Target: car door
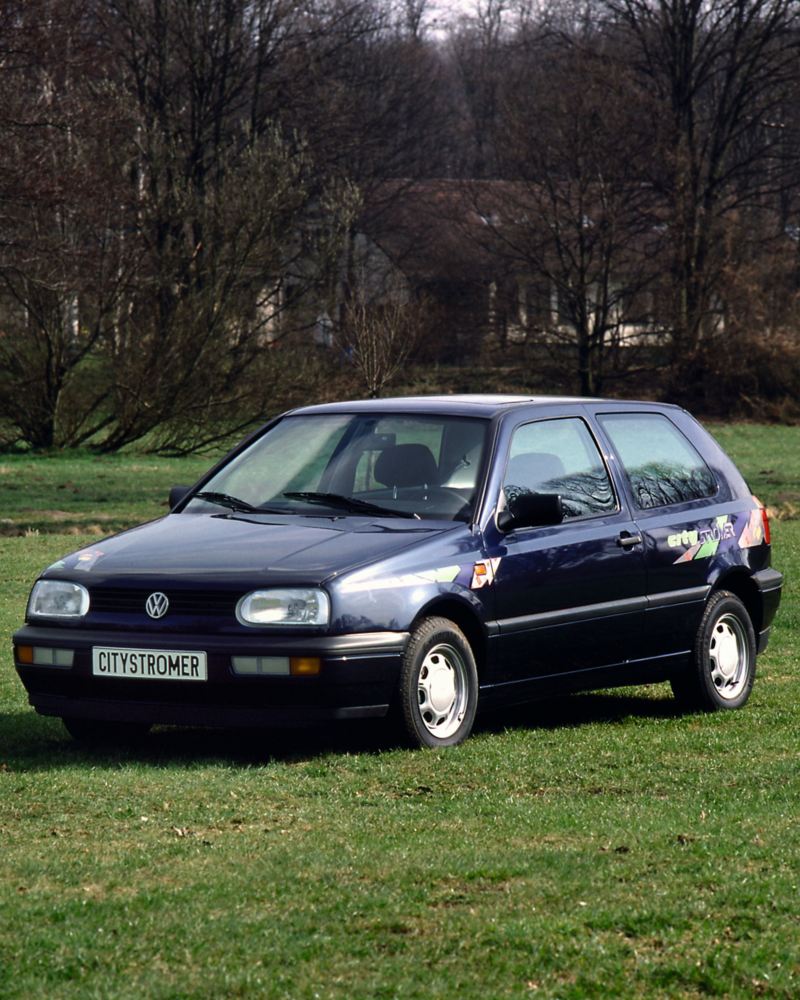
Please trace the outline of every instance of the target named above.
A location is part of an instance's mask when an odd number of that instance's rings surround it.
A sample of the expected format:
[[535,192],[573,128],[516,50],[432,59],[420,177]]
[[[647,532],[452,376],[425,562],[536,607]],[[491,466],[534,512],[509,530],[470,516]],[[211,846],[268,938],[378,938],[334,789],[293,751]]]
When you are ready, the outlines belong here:
[[642,629],[645,601],[645,571],[641,540],[636,526],[620,500],[589,424],[580,416],[570,416],[527,422],[515,428],[508,444],[498,500],[499,511],[521,492],[560,494],[566,515],[561,523],[545,527],[518,528],[502,535],[495,519],[485,529],[492,572],[498,635],[497,682],[504,683],[616,665],[639,655],[643,644]]
[[599,412],[598,421],[620,459],[627,480],[634,516],[643,538],[648,579],[646,623],[649,656],[683,655],[691,649],[710,587],[709,570],[711,559],[736,541],[730,489],[724,479],[712,471],[684,432],[664,412]]

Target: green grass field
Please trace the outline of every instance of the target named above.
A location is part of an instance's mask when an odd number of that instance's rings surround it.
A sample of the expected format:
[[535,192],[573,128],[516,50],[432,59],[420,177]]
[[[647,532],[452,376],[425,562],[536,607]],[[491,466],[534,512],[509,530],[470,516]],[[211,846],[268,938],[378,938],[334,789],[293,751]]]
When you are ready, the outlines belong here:
[[[561,699],[482,719],[472,739],[448,752],[408,752],[389,745],[379,724],[262,736],[156,729],[141,750],[87,753],[71,742],[58,724],[30,711],[11,664],[9,635],[21,621],[29,587],[37,571],[85,539],[46,532],[66,523],[75,532],[159,515],[169,485],[194,480],[204,461],[69,458],[0,462],[7,537],[0,537],[4,591],[0,607],[0,992],[2,998],[356,998],[799,997],[800,993],[800,754],[800,518],[800,428],[738,426],[713,428],[773,511],[774,564],[787,575],[783,604],[748,707],[740,712],[703,717],[677,714],[666,685]],[[39,510],[64,510],[71,520],[52,523]],[[104,497],[111,521],[100,520],[92,498]]]
[[212,463],[214,458],[167,459],[149,455],[125,456],[98,456],[80,452],[49,458],[14,455],[0,456],[0,536],[12,536],[38,532],[103,535],[167,513],[169,487],[173,485],[194,483]]

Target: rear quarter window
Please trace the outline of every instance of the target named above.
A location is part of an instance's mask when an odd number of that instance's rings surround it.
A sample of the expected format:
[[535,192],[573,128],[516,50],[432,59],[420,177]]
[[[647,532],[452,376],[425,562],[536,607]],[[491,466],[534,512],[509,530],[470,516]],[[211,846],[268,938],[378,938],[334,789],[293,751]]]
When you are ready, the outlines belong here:
[[717,493],[718,485],[716,478],[687,437],[664,415],[651,413],[600,414],[599,420],[618,454],[631,487],[635,504],[639,509],[646,510],[713,496]]

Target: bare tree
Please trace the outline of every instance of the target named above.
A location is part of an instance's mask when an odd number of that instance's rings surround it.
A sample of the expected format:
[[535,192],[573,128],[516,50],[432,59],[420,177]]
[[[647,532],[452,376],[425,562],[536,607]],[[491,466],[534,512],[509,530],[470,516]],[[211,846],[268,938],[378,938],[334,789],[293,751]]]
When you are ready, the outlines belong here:
[[[83,6],[71,0],[33,0],[26,5],[0,3],[0,43],[7,42],[0,77],[7,94],[3,175],[7,182],[0,265],[8,302],[0,345],[4,360],[0,393],[19,435],[36,446],[85,440],[102,430],[94,445],[110,450],[181,423],[195,432],[203,421],[230,429],[268,404],[277,405],[276,383],[291,383],[277,345],[296,328],[304,339],[353,213],[352,177],[367,184],[418,154],[408,136],[433,85],[417,43],[393,34],[388,16],[367,0],[300,4],[271,0],[102,0]],[[62,403],[74,371],[93,374],[94,396],[83,378],[80,414]],[[306,339],[300,350],[314,354]],[[23,393],[27,406],[14,408]]]
[[404,300],[399,289],[395,289],[388,295],[377,300],[372,299],[363,283],[346,304],[341,323],[335,333],[336,346],[356,371],[363,386],[370,398],[377,398],[389,382],[400,372],[411,356],[424,334],[426,310],[424,303]]
[[5,99],[0,102],[0,148],[2,187],[0,222],[0,410],[10,428],[9,439],[17,437],[39,448],[80,444],[108,423],[106,371],[96,357],[98,346],[111,326],[123,287],[135,264],[113,236],[118,226],[118,191],[106,165],[105,150],[118,142],[112,108],[100,83],[105,71],[105,51],[84,5],[65,0],[33,0],[25,4],[0,4],[0,81]]
[[[103,24],[120,61],[119,104],[129,124],[129,136],[118,166],[128,177],[125,238],[142,247],[142,264],[109,346],[114,377],[114,421],[101,446],[109,450],[140,439],[162,425],[216,423],[223,432],[237,429],[245,413],[258,413],[274,395],[274,345],[289,329],[285,319],[307,292],[322,282],[344,208],[300,131],[304,91],[308,86],[302,59],[311,67],[325,17],[314,8],[263,0],[250,3],[209,0],[173,3],[105,0]],[[333,35],[342,43],[342,20],[350,16],[346,8],[330,13]],[[290,90],[297,76],[300,94]]]
[[505,74],[496,160],[507,181],[469,186],[474,207],[486,224],[476,235],[496,260],[499,290],[507,286],[503,314],[496,311],[501,329],[511,320],[529,341],[550,354],[584,394],[595,395],[612,379],[627,375],[640,361],[637,349],[656,332],[648,302],[655,273],[656,221],[651,191],[642,181],[642,158],[647,145],[640,126],[643,98],[630,75],[606,59],[601,51],[527,22],[516,35],[514,51]]
[[464,16],[458,26],[450,35],[451,58],[461,88],[461,132],[466,162],[460,164],[460,175],[472,178],[485,178],[497,175],[496,149],[503,142],[499,124],[501,95],[508,65],[509,43],[509,0],[477,0],[472,14]]
[[797,75],[800,8],[790,0],[604,0],[620,45],[620,57],[630,60],[652,94],[657,117],[650,171],[654,189],[668,209],[667,226],[673,294],[671,314],[675,358],[690,363],[704,335],[715,329],[720,303],[720,278],[730,260],[725,256],[727,223],[746,206],[753,210],[786,182],[780,159],[781,141],[780,117],[788,85]]
[[398,0],[396,16],[401,31],[416,42],[422,42],[426,31],[427,22],[432,6],[430,0]]

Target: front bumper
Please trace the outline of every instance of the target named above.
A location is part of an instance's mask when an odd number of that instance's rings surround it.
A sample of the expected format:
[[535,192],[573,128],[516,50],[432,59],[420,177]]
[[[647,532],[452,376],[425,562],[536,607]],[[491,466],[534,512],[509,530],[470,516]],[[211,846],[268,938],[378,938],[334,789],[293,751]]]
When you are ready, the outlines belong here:
[[[163,649],[165,636],[33,626],[25,626],[13,636],[16,669],[27,691],[30,704],[43,716],[176,725],[227,726],[291,726],[330,720],[386,715],[395,691],[408,632],[355,633],[341,636],[253,634],[239,637],[204,635],[170,635],[168,645],[176,649],[207,653],[208,679],[202,682],[101,677],[92,675],[92,647]],[[320,673],[315,676],[241,676],[233,672],[231,661],[232,656],[297,656],[321,658]],[[21,662],[17,653],[19,645],[75,651],[72,667],[34,665]]]

